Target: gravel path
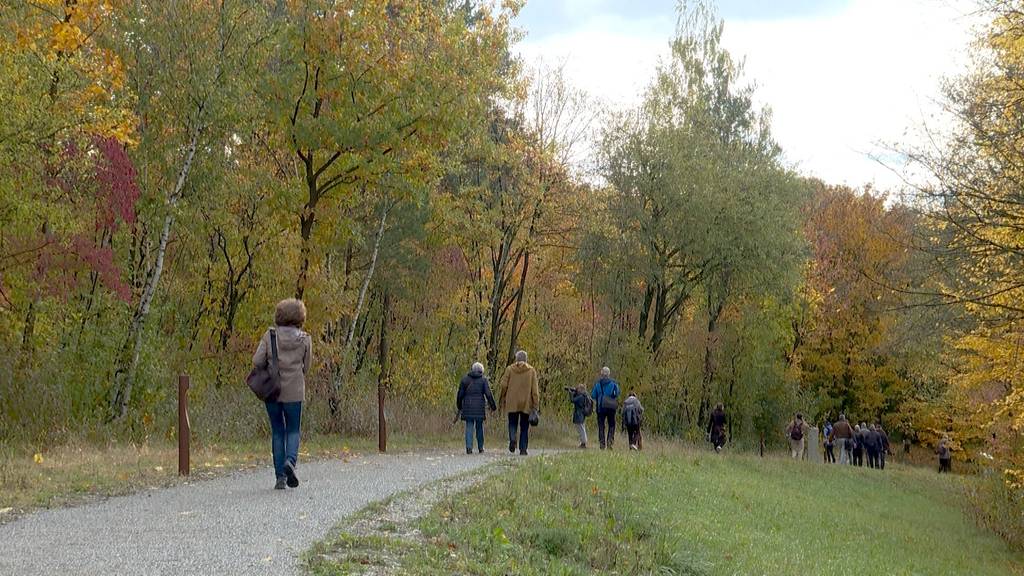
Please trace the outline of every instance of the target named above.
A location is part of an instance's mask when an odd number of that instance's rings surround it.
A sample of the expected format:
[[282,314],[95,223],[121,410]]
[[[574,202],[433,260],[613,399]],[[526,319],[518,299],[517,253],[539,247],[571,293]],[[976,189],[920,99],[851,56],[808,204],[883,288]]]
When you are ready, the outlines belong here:
[[76,508],[42,511],[0,527],[0,538],[5,551],[0,557],[0,574],[37,575],[66,574],[86,575],[231,574],[286,575],[299,573],[298,555],[325,536],[340,520],[368,504],[423,484],[471,470],[508,456],[496,454],[476,455],[434,453],[354,457],[349,462],[329,461],[301,465],[298,472],[303,484],[296,490],[274,491],[272,471],[240,473],[212,480],[120,497]]

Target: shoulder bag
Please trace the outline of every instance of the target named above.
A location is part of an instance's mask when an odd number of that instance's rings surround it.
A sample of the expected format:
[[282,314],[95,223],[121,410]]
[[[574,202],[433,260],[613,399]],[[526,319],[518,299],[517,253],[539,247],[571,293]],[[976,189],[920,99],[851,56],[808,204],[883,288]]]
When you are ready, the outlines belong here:
[[266,366],[253,368],[246,380],[249,387],[260,400],[266,402],[276,402],[281,392],[279,361],[276,330],[270,327],[270,349],[268,353]]

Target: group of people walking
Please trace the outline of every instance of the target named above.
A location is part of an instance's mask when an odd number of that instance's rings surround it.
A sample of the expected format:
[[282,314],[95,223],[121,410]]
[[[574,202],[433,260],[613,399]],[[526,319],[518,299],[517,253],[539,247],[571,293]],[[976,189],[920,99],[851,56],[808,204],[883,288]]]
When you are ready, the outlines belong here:
[[[521,350],[515,355],[516,361],[505,369],[500,385],[500,396],[496,403],[482,364],[476,362],[461,380],[456,397],[456,408],[466,428],[465,445],[467,454],[473,453],[475,437],[477,453],[484,453],[484,425],[487,407],[492,413],[500,409],[507,415],[509,440],[508,448],[510,453],[528,454],[530,428],[539,424],[539,381],[536,370],[528,362],[527,352]],[[572,422],[579,436],[579,448],[585,449],[589,446],[585,420],[596,412],[598,423],[598,437],[601,449],[612,449],[615,440],[616,420],[619,413],[620,386],[611,376],[610,368],[604,366],[589,395],[582,385],[566,388],[573,408]],[[642,449],[641,431],[643,407],[635,393],[631,393],[622,403],[622,422],[627,432],[630,449]]]
[[[273,374],[274,388],[263,398],[271,427],[276,489],[298,486],[297,465],[302,407],[305,396],[305,379],[312,363],[312,337],[302,330],[306,318],[306,306],[297,299],[286,299],[276,305],[274,326],[265,332],[253,357],[254,374],[260,370]],[[500,409],[507,415],[508,451],[528,455],[530,428],[539,424],[540,392],[537,370],[528,363],[527,353],[521,349],[515,355],[515,362],[506,368],[500,381],[500,396],[496,402],[483,365],[477,362],[461,380],[456,398],[459,417],[465,424],[465,445],[467,454],[473,453],[474,441],[478,453],[484,453],[484,425],[488,410],[493,413]],[[612,449],[615,441],[616,421],[620,414],[632,450],[643,449],[642,428],[644,408],[635,393],[630,393],[620,405],[621,387],[612,377],[609,367],[604,367],[588,394],[582,385],[566,388],[572,407],[572,421],[577,431],[581,450],[589,446],[585,419],[596,413],[600,449]],[[825,462],[863,466],[866,454],[868,468],[885,469],[886,455],[891,454],[889,437],[880,424],[851,424],[842,413],[835,424],[826,421],[823,431]],[[804,458],[809,426],[798,412],[786,427],[792,458]],[[727,418],[722,403],[710,413],[706,438],[719,453],[726,443]],[[943,438],[936,450],[942,472],[951,471],[951,452],[948,438]]]
[[[839,419],[835,424],[826,421],[823,430],[825,457],[827,463],[849,464],[856,466],[864,466],[866,454],[868,467],[874,469],[884,469],[886,464],[886,456],[892,454],[888,435],[880,424],[869,424],[862,422],[851,426],[845,414],[840,414]],[[837,449],[839,453],[837,458],[836,453]]]

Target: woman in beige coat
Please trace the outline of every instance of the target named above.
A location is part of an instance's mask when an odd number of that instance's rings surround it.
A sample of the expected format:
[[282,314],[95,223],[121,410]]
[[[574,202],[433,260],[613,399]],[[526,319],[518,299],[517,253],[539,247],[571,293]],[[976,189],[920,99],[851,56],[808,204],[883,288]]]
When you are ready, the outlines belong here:
[[289,299],[278,302],[275,312],[275,327],[268,329],[262,338],[253,358],[253,366],[266,367],[271,351],[271,330],[276,334],[281,390],[278,400],[266,404],[272,432],[272,449],[276,480],[275,489],[284,489],[286,485],[293,488],[299,485],[296,470],[300,436],[300,422],[305,389],[305,377],[309,370],[312,360],[311,337],[301,329],[306,318],[306,308],[300,300]]
[[516,361],[506,369],[502,381],[499,405],[508,413],[509,451],[514,453],[517,445],[516,440],[518,431],[518,447],[521,455],[527,455],[530,425],[529,421],[530,413],[539,409],[539,386],[537,373],[535,369],[527,363],[527,353],[521,350],[516,353]]

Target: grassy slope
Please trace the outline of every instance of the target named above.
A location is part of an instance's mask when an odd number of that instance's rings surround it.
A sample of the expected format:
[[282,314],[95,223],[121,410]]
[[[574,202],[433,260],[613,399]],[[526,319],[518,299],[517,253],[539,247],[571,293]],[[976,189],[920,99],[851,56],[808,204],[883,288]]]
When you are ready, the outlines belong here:
[[[991,575],[1024,574],[1022,557],[1010,551],[998,537],[977,527],[965,515],[959,501],[965,479],[945,477],[921,469],[895,469],[882,472],[741,456],[718,456],[657,447],[645,453],[579,453],[551,459],[537,459],[514,472],[490,480],[455,499],[441,504],[420,523],[426,537],[420,543],[394,542],[395,551],[409,574],[620,574],[765,575],[802,573],[825,575]],[[314,567],[318,574],[348,573],[326,563]]]

